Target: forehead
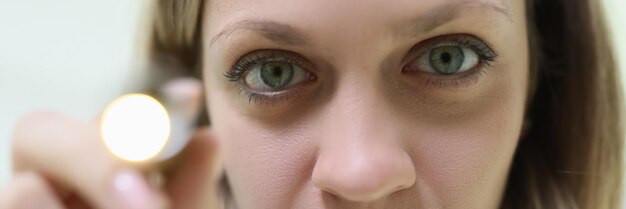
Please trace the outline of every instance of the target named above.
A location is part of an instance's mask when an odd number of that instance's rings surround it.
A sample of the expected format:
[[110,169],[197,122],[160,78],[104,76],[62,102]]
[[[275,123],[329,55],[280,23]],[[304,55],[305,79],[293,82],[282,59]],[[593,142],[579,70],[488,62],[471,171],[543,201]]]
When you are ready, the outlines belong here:
[[[520,3],[511,5],[501,0],[395,0],[391,1],[375,0],[259,0],[252,1],[246,0],[213,0],[208,3],[205,13],[206,35],[214,36],[231,28],[237,23],[263,21],[280,23],[284,25],[300,28],[305,32],[331,31],[345,33],[347,29],[356,29],[360,32],[367,31],[371,32],[392,31],[396,33],[404,33],[411,32],[415,34],[415,30],[430,30],[464,14],[482,15],[488,10],[487,17],[493,19],[506,19],[513,20],[511,9],[522,14]],[[462,18],[472,19],[471,15],[466,15]],[[489,16],[493,14],[498,14],[498,16]]]
[[256,0],[252,1],[248,0],[210,0],[208,5],[209,15],[229,19],[245,16],[251,18],[264,18],[287,19],[314,20],[318,21],[327,20],[332,20],[336,22],[362,20],[370,21],[401,19],[427,13],[436,9],[457,9],[483,7],[489,7],[500,10],[508,11],[508,7],[512,6],[501,0]]

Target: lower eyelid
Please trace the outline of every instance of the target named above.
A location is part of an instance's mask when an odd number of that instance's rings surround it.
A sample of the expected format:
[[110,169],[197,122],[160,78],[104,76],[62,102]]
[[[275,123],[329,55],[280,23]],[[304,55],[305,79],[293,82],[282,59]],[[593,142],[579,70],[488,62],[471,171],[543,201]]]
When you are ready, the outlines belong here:
[[251,90],[244,87],[240,87],[239,93],[247,103],[254,104],[264,107],[274,107],[278,106],[298,100],[302,95],[307,93],[308,89],[302,86],[297,86],[295,87],[277,92],[260,92]]
[[415,70],[404,73],[411,77],[411,80],[417,82],[421,85],[430,87],[434,88],[447,89],[460,89],[465,88],[471,86],[475,84],[490,70],[492,70],[490,66],[486,64],[481,64],[475,68],[461,73],[456,75],[448,75],[446,76],[428,72],[418,71]]

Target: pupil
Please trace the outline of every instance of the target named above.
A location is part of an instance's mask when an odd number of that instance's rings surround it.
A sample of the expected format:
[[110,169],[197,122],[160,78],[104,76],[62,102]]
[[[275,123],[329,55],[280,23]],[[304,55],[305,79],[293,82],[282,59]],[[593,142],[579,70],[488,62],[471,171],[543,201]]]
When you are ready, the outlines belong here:
[[440,59],[441,57],[441,60],[445,63],[449,63],[451,60],[451,55],[448,53],[442,53]]
[[294,73],[294,69],[291,64],[275,61],[277,62],[269,62],[265,63],[261,66],[261,70],[260,74],[263,84],[264,84],[273,89],[281,89],[287,86],[292,79]]
[[462,47],[452,46],[441,46],[443,47],[438,47],[432,50],[430,54],[430,63],[433,70],[440,74],[452,74],[458,72],[461,68],[463,66],[465,57],[464,56]]
[[272,74],[277,77],[280,77],[282,75],[282,71],[280,67],[276,66],[277,67],[272,68]]

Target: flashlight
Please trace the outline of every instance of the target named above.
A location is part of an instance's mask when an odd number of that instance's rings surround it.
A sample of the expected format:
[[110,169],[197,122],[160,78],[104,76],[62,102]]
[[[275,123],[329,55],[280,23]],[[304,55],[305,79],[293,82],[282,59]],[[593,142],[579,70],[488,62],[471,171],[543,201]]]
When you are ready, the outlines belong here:
[[201,85],[196,79],[177,79],[166,84],[161,90],[162,96],[158,99],[146,94],[128,94],[117,98],[106,107],[101,117],[100,126],[101,137],[106,147],[113,155],[122,160],[133,163],[151,164],[167,160],[179,154],[189,141],[194,131],[197,116],[200,111]]

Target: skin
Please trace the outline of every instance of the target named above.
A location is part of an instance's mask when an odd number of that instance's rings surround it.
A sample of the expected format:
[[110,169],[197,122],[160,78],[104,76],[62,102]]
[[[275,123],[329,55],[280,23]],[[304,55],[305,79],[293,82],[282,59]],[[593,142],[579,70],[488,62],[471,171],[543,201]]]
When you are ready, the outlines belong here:
[[[83,121],[50,111],[38,111],[25,116],[16,124],[12,147],[14,179],[0,191],[0,209],[53,208],[57,209],[101,208],[105,209],[160,208],[192,209],[199,208],[223,208],[217,198],[218,174],[225,173],[234,198],[226,205],[241,209],[310,208],[372,209],[459,208],[497,208],[500,204],[513,154],[519,139],[524,117],[529,68],[524,2],[499,0],[397,1],[266,0],[211,0],[205,8],[203,25],[205,91],[212,127],[200,127],[161,187],[155,188],[142,173],[153,168],[123,162],[113,157],[100,141],[98,119]],[[289,51],[290,56],[300,57],[299,67],[309,73],[305,80],[278,92],[262,92],[265,97],[249,97],[250,82],[232,81],[223,76],[251,52]],[[452,37],[462,37],[483,43],[498,56],[488,65],[482,64],[460,75],[444,75],[423,71],[405,70],[437,43],[451,41]],[[200,106],[201,85],[182,85],[195,87],[181,92],[184,110]]]
[[[168,208],[185,209],[206,208],[215,209],[220,208],[217,198],[218,173],[221,173],[216,141],[209,127],[199,127],[190,140],[188,146],[178,158],[176,168],[170,170],[164,183],[157,187],[148,180],[146,173],[154,173],[155,168],[151,166],[124,162],[114,157],[105,147],[100,138],[98,118],[88,121],[78,120],[56,112],[44,110],[27,114],[16,124],[12,146],[13,179],[0,190],[0,209],[36,209],[40,208],[61,209],[78,209],[91,208],[114,209],[157,209]],[[180,106],[172,107],[193,111],[201,102],[201,86],[199,81],[176,79],[165,85],[177,90],[176,98],[181,102],[171,103]]]
[[[453,1],[333,1],[237,0],[221,1],[208,2],[204,16],[205,64],[204,69],[209,110],[212,126],[223,147],[224,168],[234,195],[233,205],[244,208],[497,208],[500,202],[511,162],[520,134],[528,85],[528,55],[524,1],[475,0]],[[411,57],[411,49],[429,39],[451,34],[469,34],[485,42],[498,56],[479,76],[460,85],[429,85],[423,77],[435,75],[403,73],[404,58]],[[250,99],[240,93],[241,82],[230,82],[223,75],[242,57],[251,52],[262,49],[290,51],[305,58],[316,79],[294,87],[300,92],[275,101]]]

